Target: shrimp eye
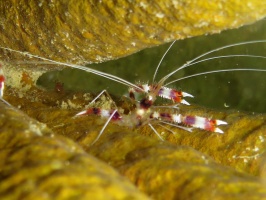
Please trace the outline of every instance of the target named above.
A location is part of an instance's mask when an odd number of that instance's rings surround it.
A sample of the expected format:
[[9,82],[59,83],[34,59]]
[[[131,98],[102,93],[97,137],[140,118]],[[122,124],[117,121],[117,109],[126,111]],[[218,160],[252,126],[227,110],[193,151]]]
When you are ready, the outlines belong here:
[[147,109],[151,107],[152,103],[152,101],[148,99],[144,98],[144,99],[140,101],[140,107],[144,109]]

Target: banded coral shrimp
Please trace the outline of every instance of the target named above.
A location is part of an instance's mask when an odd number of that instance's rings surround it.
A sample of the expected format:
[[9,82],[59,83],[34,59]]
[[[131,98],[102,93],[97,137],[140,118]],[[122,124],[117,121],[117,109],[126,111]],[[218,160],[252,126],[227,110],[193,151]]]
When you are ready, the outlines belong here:
[[[160,85],[157,90],[154,86],[155,91],[145,91],[142,87],[142,85],[135,85],[128,82],[118,77],[108,74],[100,72],[96,70],[88,69],[81,66],[75,65],[68,65],[69,66],[73,67],[71,68],[76,68],[87,71],[124,84],[130,87],[133,92],[131,92],[131,99],[134,103],[136,107],[135,111],[129,115],[124,115],[124,117],[120,114],[118,114],[117,110],[111,111],[105,110],[98,108],[91,108],[84,113],[93,112],[92,114],[100,115],[103,117],[107,117],[108,119],[102,130],[99,135],[100,136],[110,120],[119,120],[119,125],[124,125],[136,127],[144,124],[148,124],[152,129],[156,133],[160,139],[162,139],[155,129],[148,120],[154,119],[161,120],[161,118],[165,118],[167,121],[171,121],[175,120],[176,123],[184,123],[195,127],[204,129],[219,132],[223,132],[219,129],[216,129],[213,127],[210,128],[202,124],[201,120],[208,121],[204,119],[206,118],[188,116],[187,119],[184,115],[184,121],[180,114],[178,115],[168,115],[165,113],[160,113],[150,110],[150,108],[153,104],[155,100],[158,95],[172,99],[176,102],[188,104],[186,101],[181,100],[182,96],[190,96],[192,95],[171,90],[176,94],[178,95],[177,98],[169,97],[167,93],[161,94],[157,92],[162,91]],[[135,100],[132,96],[136,91],[148,94],[144,94],[144,98],[139,102]],[[47,61],[45,58],[41,58],[37,56],[28,54],[29,53],[24,53],[24,54],[34,57],[42,59]],[[66,64],[50,60],[49,61],[56,64],[66,65]],[[15,52],[20,53],[24,52],[20,52],[15,50],[4,48],[4,49]],[[209,126],[215,123],[216,121],[212,121],[208,120]],[[194,120],[198,119],[198,123],[191,122],[190,120],[196,121]],[[225,122],[219,121],[216,122],[221,124]],[[83,111],[77,115],[84,114]],[[185,128],[183,129],[190,130],[189,128]],[[169,89],[163,88],[167,90],[170,91]],[[99,140],[97,138],[95,141]]]
[[[196,60],[200,58],[209,53],[220,50],[220,48],[209,52],[198,57],[192,61],[185,64],[179,68],[170,73],[160,80],[157,85],[152,83],[150,86],[140,85],[136,85],[126,81],[118,77],[95,70],[76,65],[67,64],[49,60],[44,58],[37,57],[44,60],[63,65],[93,73],[100,76],[122,83],[129,87],[133,88],[131,99],[137,108],[133,114],[127,115],[122,115],[117,112],[117,110],[105,110],[98,108],[93,108],[78,114],[86,114],[90,113],[94,114],[99,115],[108,119],[100,133],[96,139],[93,143],[97,141],[103,132],[106,126],[111,120],[119,122],[120,125],[137,127],[146,124],[150,126],[160,139],[162,139],[159,134],[150,122],[154,121],[159,122],[165,121],[166,122],[175,122],[178,124],[182,123],[196,128],[200,128],[206,130],[210,130],[214,132],[222,133],[221,129],[215,127],[215,124],[219,125],[226,124],[225,122],[218,120],[210,120],[206,118],[195,116],[182,116],[179,114],[161,113],[154,111],[154,103],[157,96],[161,96],[168,99],[172,100],[176,99],[171,95],[176,94],[177,91],[170,89],[164,88],[162,87],[165,81],[173,74],[179,70],[187,67],[193,65]],[[237,44],[231,45],[226,46],[222,48],[228,48],[232,46],[243,45],[249,43],[264,42],[266,41],[254,41],[250,42],[245,42]],[[138,92],[143,93],[145,98],[140,99],[140,101],[135,100],[135,94],[133,94]],[[179,94],[178,98],[177,103],[181,103],[188,104],[187,102],[182,100],[182,93],[177,93]],[[183,96],[192,97],[188,94],[183,92]],[[190,131],[191,129],[186,127],[182,127],[185,129]],[[236,69],[231,69],[227,71],[236,71]],[[155,70],[154,78],[155,77],[157,70]],[[7,49],[10,51],[17,51],[9,49]],[[35,57],[33,54],[29,56]],[[22,51],[17,53],[23,53]],[[167,91],[165,93],[159,93]],[[232,57],[236,55],[231,55]],[[159,63],[158,67],[161,65]],[[23,54],[30,55],[25,53]],[[206,123],[208,124],[206,127]],[[171,124],[172,126],[175,124]]]

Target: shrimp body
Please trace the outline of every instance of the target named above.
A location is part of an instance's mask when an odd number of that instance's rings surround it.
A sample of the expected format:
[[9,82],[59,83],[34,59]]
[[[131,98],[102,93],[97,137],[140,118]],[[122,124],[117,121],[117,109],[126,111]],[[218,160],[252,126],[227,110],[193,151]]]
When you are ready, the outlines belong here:
[[178,113],[174,114],[162,112],[154,111],[150,108],[145,107],[143,108],[138,108],[133,112],[128,115],[121,114],[116,110],[109,110],[92,107],[88,109],[77,114],[77,116],[84,115],[97,115],[101,117],[106,119],[110,118],[112,122],[117,124],[121,126],[127,126],[133,128],[137,128],[141,126],[149,124],[155,121],[155,124],[161,122],[168,122],[174,124],[183,125],[208,131],[213,132],[220,133],[224,132],[216,126],[222,125],[226,125],[227,123],[221,120],[210,119],[198,116],[182,115]]
[[[223,131],[216,126],[228,124],[221,120],[210,119],[202,117],[196,116],[190,116],[182,115],[178,113],[174,114],[162,112],[158,112],[153,104],[158,96],[168,99],[173,100],[173,102],[178,102],[190,105],[183,99],[180,98],[187,97],[194,97],[186,92],[184,92],[173,90],[169,88],[161,87],[154,85],[149,86],[147,85],[139,85],[139,87],[143,88],[145,92],[145,96],[138,102],[135,97],[135,93],[139,93],[140,92],[131,88],[129,90],[129,97],[134,104],[135,109],[131,111],[128,115],[121,114],[116,110],[109,110],[97,108],[93,107],[78,113],[77,116],[84,115],[88,115],[92,114],[100,116],[103,118],[109,119],[115,123],[121,126],[126,126],[136,128],[141,126],[146,125],[152,126],[152,123],[168,122],[172,124],[183,125],[208,131],[219,133],[223,133]],[[178,95],[178,101],[174,101],[173,94]],[[167,89],[168,90],[166,94],[161,95],[162,91]],[[157,132],[155,133],[161,138]],[[191,130],[190,128],[185,130]]]

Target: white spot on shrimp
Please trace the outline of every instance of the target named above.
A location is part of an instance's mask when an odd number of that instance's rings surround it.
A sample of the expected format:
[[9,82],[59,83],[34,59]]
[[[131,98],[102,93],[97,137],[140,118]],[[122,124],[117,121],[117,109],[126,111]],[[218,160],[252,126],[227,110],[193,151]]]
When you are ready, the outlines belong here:
[[143,109],[139,109],[138,108],[137,113],[139,116],[143,116],[145,112]]
[[148,93],[150,89],[148,84],[144,84],[143,87],[144,91],[147,93]]
[[109,117],[110,115],[109,111],[107,110],[102,110],[101,112],[101,116],[104,117]]
[[153,116],[155,119],[159,119],[160,116],[158,112],[154,112],[153,115]]
[[181,123],[181,115],[179,114],[174,114],[173,117],[173,121],[177,123]]
[[135,47],[137,45],[135,44],[137,43],[133,42],[130,44]]

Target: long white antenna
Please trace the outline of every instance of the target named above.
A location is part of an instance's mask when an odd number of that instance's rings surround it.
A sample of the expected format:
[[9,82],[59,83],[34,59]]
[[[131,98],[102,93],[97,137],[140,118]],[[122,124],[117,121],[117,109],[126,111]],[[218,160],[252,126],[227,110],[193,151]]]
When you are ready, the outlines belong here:
[[153,83],[155,80],[155,78],[157,74],[159,67],[160,67],[163,60],[168,52],[174,44],[176,41],[177,40],[173,41],[164,54],[160,60],[160,61],[157,66],[156,70],[155,70],[153,78]]
[[204,72],[199,73],[191,75],[186,76],[178,79],[176,79],[164,85],[166,86],[171,84],[175,82],[176,82],[186,79],[198,76],[209,74],[216,73],[225,72],[240,71],[251,71],[262,72],[266,72],[266,69],[260,69],[244,68],[236,68],[232,69],[228,69],[220,70],[216,70]]
[[51,62],[52,63],[78,69],[95,74],[120,83],[130,87],[132,87],[141,91],[145,91],[144,90],[136,85],[125,80],[119,77],[106,73],[93,69],[86,67],[74,64],[70,64],[62,62],[56,61],[42,57],[28,53],[29,52],[23,52],[16,50],[0,46],[0,49],[8,50],[9,51],[14,52],[25,55],[31,57],[37,58],[42,60]]
[[266,42],[266,40],[256,40],[254,41],[250,41],[238,43],[228,45],[217,48],[200,55],[200,56],[197,57],[186,63],[172,72],[165,76],[159,81],[162,83],[164,83],[166,79],[167,79],[171,76],[178,71],[191,65],[197,60],[202,57],[212,53],[215,52],[220,51],[220,50],[232,47],[237,46],[248,44],[250,44],[261,43]]
[[[223,56],[220,56],[208,58],[197,61],[190,64],[185,67],[187,67],[203,62],[216,59],[223,58],[239,57],[246,57],[257,58],[261,58],[266,59],[266,57],[265,56],[249,55],[227,55]],[[165,85],[163,86],[166,86],[174,82],[175,82],[177,81],[172,81],[168,83],[163,84]],[[203,74],[205,73],[204,71]]]

